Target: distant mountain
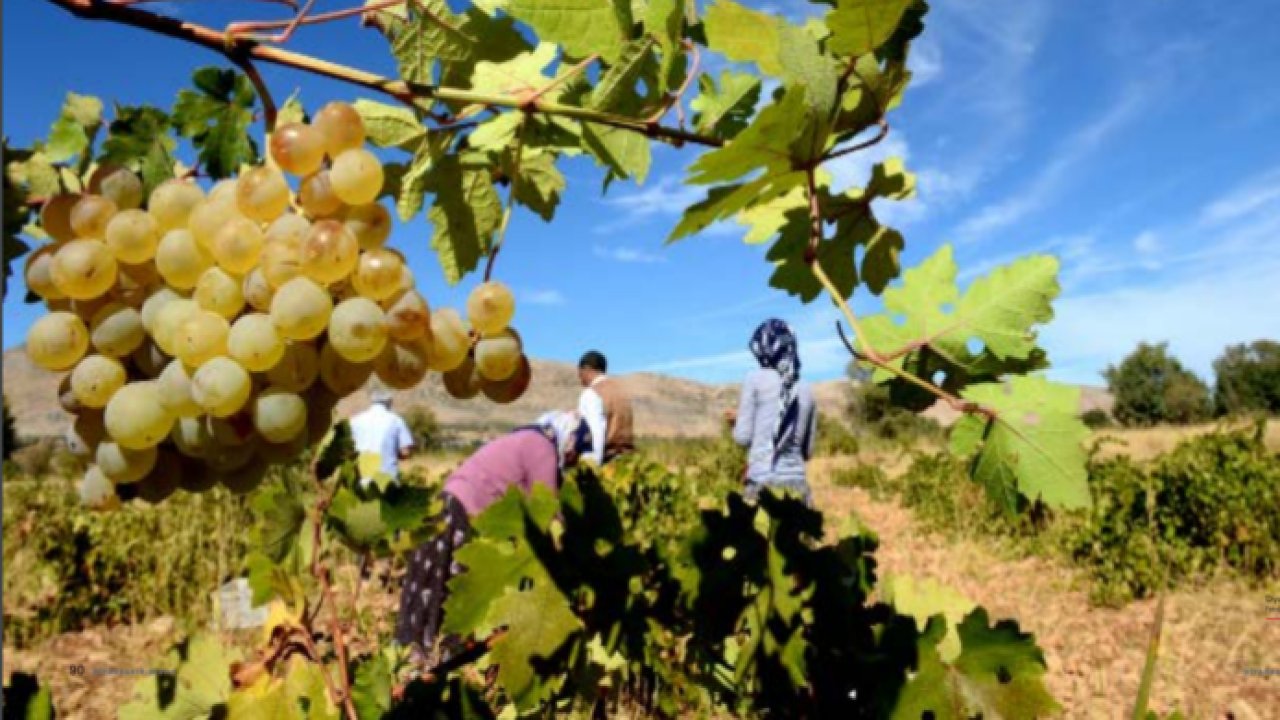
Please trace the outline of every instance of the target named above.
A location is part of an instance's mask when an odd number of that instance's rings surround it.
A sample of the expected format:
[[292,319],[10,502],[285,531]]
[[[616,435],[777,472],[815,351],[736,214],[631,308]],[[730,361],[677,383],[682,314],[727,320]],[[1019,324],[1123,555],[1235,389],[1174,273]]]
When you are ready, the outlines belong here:
[[[438,374],[432,374],[418,388],[397,393],[397,409],[404,410],[426,405],[445,428],[460,434],[487,434],[530,421],[545,410],[575,408],[580,389],[575,366],[566,363],[534,360],[532,385],[519,401],[503,406],[479,397],[464,402],[447,395]],[[618,377],[633,399],[637,435],[653,437],[706,437],[720,432],[724,410],[737,404],[737,386],[733,384],[710,384],[653,373],[635,373]],[[56,392],[63,373],[51,373],[34,366],[21,346],[3,352],[3,387],[20,437],[62,435],[71,418],[56,404]],[[843,415],[848,381],[833,380],[813,384],[814,397],[821,411],[838,417]],[[1101,388],[1083,387],[1082,410],[1111,407],[1111,397]],[[339,413],[349,414],[367,406],[367,392],[360,391],[339,404]],[[924,413],[946,425],[954,421],[956,413],[939,404]]]

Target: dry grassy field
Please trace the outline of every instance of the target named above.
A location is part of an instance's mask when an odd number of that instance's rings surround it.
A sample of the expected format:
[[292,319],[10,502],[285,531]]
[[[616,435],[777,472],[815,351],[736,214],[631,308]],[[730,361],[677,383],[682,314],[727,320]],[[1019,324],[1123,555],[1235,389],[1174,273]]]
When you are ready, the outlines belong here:
[[[1012,617],[1038,637],[1049,665],[1048,684],[1069,718],[1127,718],[1136,693],[1155,614],[1155,600],[1143,600],[1117,609],[1091,606],[1081,573],[1064,563],[1019,555],[998,541],[945,538],[924,530],[908,510],[892,500],[875,499],[862,489],[837,487],[830,481],[834,473],[857,462],[876,463],[892,478],[910,465],[907,453],[881,450],[856,457],[816,459],[811,466],[815,499],[834,529],[853,517],[877,533],[883,543],[877,555],[881,573],[934,579],[989,609],[994,617]],[[1280,623],[1268,621],[1267,596],[1280,595],[1280,586],[1256,587],[1226,576],[1167,594],[1161,651],[1151,705],[1163,712],[1179,708],[1188,718],[1280,719],[1280,679],[1248,675],[1249,668],[1280,668]],[[98,627],[57,636],[26,650],[4,647],[3,672],[33,671],[52,686],[60,718],[114,718],[116,708],[128,698],[136,678],[70,673],[68,667],[77,663],[88,668],[147,668],[179,634],[178,621],[163,618],[137,626]],[[1150,458],[1173,447],[1181,439],[1210,428],[1100,431],[1124,443],[1111,443],[1106,451]],[[393,623],[397,589],[394,580],[385,585],[371,579],[360,588],[360,623]],[[445,473],[462,458],[456,455],[416,457],[411,466],[433,477]],[[339,593],[349,598],[359,582],[354,567],[340,574]],[[1268,445],[1280,450],[1280,430],[1273,425],[1268,434]],[[257,640],[256,631],[239,631],[243,646]]]

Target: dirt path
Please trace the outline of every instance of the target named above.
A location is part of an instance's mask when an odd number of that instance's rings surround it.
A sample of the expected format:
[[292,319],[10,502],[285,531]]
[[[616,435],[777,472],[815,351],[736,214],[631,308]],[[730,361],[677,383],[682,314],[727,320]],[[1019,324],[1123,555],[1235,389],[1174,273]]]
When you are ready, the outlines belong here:
[[[1048,685],[1070,718],[1128,718],[1136,694],[1155,611],[1155,601],[1138,602],[1117,610],[1090,606],[1085,581],[1076,570],[1041,558],[1011,559],[992,544],[943,538],[923,531],[906,509],[892,502],[876,502],[864,490],[837,488],[819,480],[814,486],[815,500],[831,523],[853,514],[879,535],[882,544],[877,554],[881,572],[935,579],[989,609],[993,617],[1016,617],[1023,629],[1033,631],[1046,652]],[[1157,682],[1152,695],[1154,708],[1164,711],[1179,709],[1189,718],[1280,718],[1280,677],[1251,677],[1244,668],[1272,668],[1280,674],[1280,622],[1267,622],[1266,593],[1222,580],[1207,588],[1175,592],[1168,597]]]

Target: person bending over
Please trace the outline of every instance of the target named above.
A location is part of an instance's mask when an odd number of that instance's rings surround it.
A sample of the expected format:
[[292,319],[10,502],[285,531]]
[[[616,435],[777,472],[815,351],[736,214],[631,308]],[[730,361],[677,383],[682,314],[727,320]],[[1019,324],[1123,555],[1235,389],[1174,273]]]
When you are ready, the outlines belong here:
[[395,638],[400,645],[413,646],[421,659],[435,656],[441,661],[449,648],[436,649],[441,624],[448,581],[462,570],[452,557],[470,534],[470,519],[480,514],[514,487],[527,494],[536,485],[543,485],[554,491],[559,489],[562,469],[571,466],[592,447],[589,427],[575,411],[552,411],[541,415],[534,424],[519,428],[482,446],[456,469],[447,479],[442,494],[444,505],[441,534],[419,546],[411,555],[403,583]]

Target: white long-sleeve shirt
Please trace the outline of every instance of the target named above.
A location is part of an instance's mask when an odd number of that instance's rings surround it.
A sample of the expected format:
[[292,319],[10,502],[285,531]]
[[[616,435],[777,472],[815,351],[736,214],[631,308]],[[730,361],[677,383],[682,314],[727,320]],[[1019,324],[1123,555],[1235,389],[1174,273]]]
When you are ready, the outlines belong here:
[[[579,400],[578,411],[587,423],[592,436],[592,450],[588,456],[598,464],[603,464],[607,427],[607,418],[603,398],[591,387],[587,387],[582,392]],[[592,381],[593,386],[608,377],[602,374]]]

